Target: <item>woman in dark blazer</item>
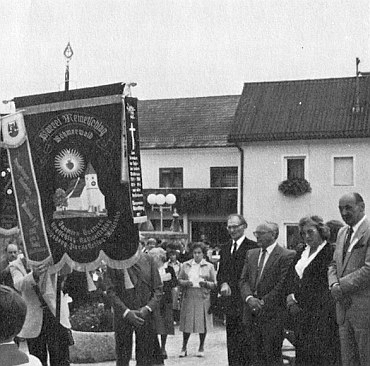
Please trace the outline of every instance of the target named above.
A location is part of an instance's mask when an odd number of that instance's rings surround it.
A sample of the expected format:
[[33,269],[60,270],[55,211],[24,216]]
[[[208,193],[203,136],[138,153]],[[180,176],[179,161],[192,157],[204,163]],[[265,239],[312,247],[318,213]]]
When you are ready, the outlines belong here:
[[327,366],[340,364],[340,351],[338,330],[335,317],[335,305],[330,295],[328,283],[327,270],[333,256],[333,247],[326,241],[330,236],[330,231],[320,216],[306,216],[299,221],[299,231],[307,247],[296,256],[295,264],[291,269],[288,279],[290,293],[287,298],[287,305],[294,324],[296,356],[296,366]]

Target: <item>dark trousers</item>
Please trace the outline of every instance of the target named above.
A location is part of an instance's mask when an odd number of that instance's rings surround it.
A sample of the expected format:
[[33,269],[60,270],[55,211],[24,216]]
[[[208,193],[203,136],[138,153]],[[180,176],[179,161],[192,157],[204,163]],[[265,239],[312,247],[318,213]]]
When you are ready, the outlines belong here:
[[251,363],[245,365],[262,366],[283,366],[282,351],[282,346],[284,337],[283,334],[283,321],[277,318],[253,317],[252,321],[247,324],[247,328],[248,342],[251,346]]
[[134,327],[124,320],[119,322],[117,325],[115,333],[116,349],[117,361],[116,366],[128,366],[132,356],[133,334],[135,331],[136,350],[135,348],[137,366],[149,366],[155,364],[154,352],[155,354],[154,345],[158,340],[154,330],[152,318],[148,318],[141,327]]
[[27,339],[29,353],[39,358],[43,366],[47,366],[48,354],[49,352],[50,366],[70,366],[69,355],[69,350],[67,330],[64,327],[57,323],[55,318],[52,314],[49,309],[44,309],[43,316],[43,323],[39,337]]
[[246,330],[243,324],[242,320],[242,316],[236,316],[226,315],[226,330],[227,340],[228,362],[229,366],[244,366],[250,364],[250,348],[247,341]]

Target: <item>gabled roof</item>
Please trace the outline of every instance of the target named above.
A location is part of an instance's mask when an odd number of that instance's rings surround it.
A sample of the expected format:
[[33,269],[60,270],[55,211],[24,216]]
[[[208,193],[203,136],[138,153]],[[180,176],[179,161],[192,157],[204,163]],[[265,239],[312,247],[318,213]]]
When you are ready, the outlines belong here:
[[205,147],[232,146],[227,140],[231,125],[233,121],[236,109],[240,96],[238,95],[230,96],[218,96],[191,98],[149,100],[139,101],[139,105],[138,109],[139,119],[140,147],[144,149],[159,148]]
[[356,100],[356,77],[346,78],[252,83],[245,83],[229,137],[229,142],[286,140],[351,137],[365,137],[370,136],[370,116],[369,112],[370,90],[370,77],[359,77],[360,103],[363,112],[357,113],[353,111]]
[[68,187],[66,191],[66,196],[70,198],[80,197],[85,186],[86,185],[85,180],[85,179],[80,177],[75,179],[74,179],[70,182]]
[[89,162],[85,171],[85,175],[84,173],[85,177],[87,174],[96,174],[96,172],[93,167],[91,163]]

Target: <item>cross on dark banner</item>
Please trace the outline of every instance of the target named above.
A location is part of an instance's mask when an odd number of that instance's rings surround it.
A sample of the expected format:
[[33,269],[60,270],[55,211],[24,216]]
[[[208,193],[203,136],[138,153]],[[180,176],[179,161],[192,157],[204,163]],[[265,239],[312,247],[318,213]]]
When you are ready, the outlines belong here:
[[138,229],[133,220],[130,199],[129,182],[122,182],[121,175],[122,143],[121,145],[123,107],[122,100],[123,84],[119,83],[105,86],[14,98],[17,110],[22,110],[30,147],[35,174],[40,195],[43,215],[52,255],[58,271],[65,263],[79,271],[92,270],[103,258],[111,267],[122,268],[133,259],[138,247]]

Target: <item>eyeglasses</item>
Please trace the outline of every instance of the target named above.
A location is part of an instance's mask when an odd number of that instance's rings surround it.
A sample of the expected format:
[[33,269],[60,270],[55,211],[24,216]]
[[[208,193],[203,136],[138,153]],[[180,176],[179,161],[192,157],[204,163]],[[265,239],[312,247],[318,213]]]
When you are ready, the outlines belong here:
[[237,225],[227,226],[227,230],[235,230],[241,226],[245,225],[244,224],[241,224]]
[[253,232],[253,233],[255,237],[261,236],[267,233],[269,233],[272,231],[257,231]]
[[301,231],[301,235],[302,237],[307,236],[312,236],[318,232],[316,229],[311,229],[307,230],[305,233],[305,231]]

